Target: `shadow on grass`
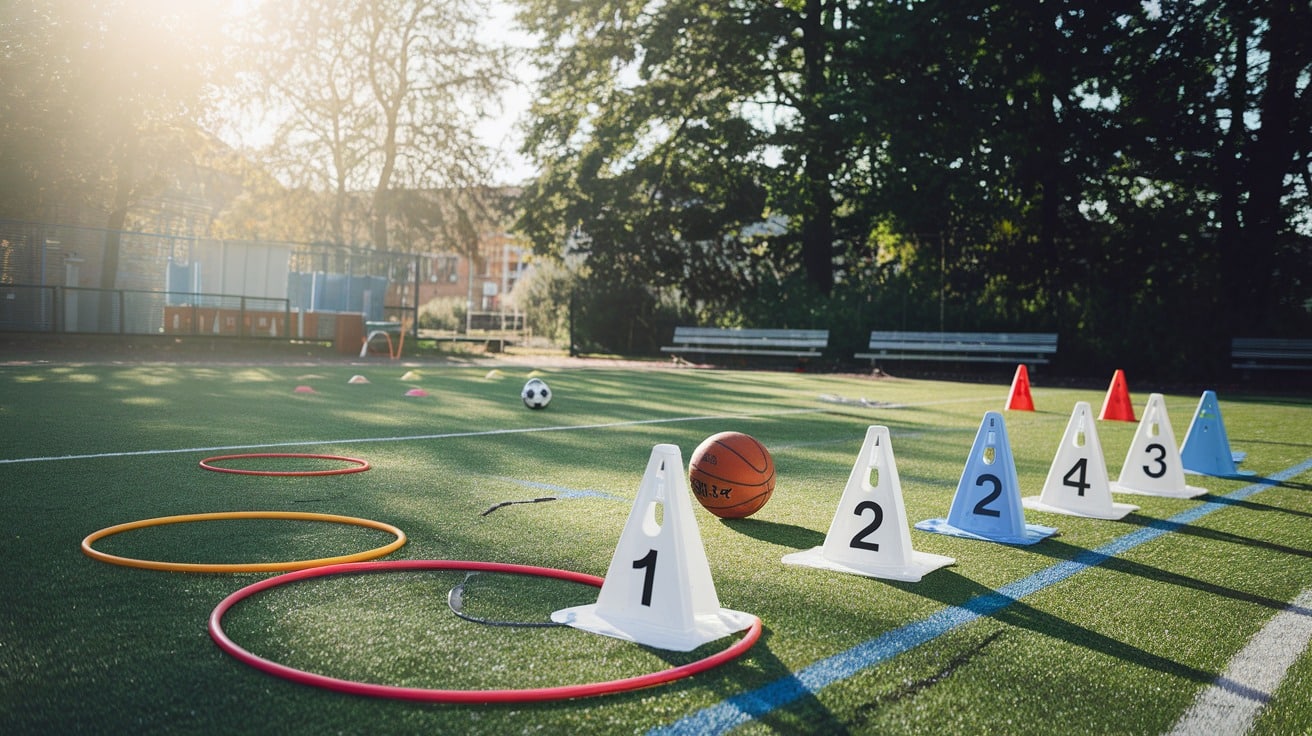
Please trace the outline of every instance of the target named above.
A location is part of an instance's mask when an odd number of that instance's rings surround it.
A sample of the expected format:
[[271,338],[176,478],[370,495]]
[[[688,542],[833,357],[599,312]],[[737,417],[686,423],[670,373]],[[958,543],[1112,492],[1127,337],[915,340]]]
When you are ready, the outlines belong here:
[[[945,569],[937,572],[920,583],[889,583],[909,592],[915,593],[950,606],[958,606],[1006,625],[1025,629],[1140,666],[1199,683],[1214,681],[1216,673],[1199,669],[1094,631],[1010,597],[962,576],[954,571]],[[1066,545],[1063,553],[1074,550],[1080,554],[1087,551]],[[1052,540],[1046,540],[1041,547],[1053,544]],[[924,585],[933,578],[935,585]]]
[[[665,685],[668,693],[697,688],[705,688],[720,695],[722,703],[745,692],[758,691],[752,702],[787,702],[786,707],[771,708],[763,713],[751,713],[754,720],[769,727],[772,733],[821,733],[846,736],[850,730],[799,681],[794,673],[774,655],[768,643],[774,633],[766,626],[757,642],[742,657],[688,679],[679,680]],[[644,647],[651,654],[664,660],[673,667],[710,655],[726,645],[718,641],[699,648],[690,653],[679,653]],[[797,694],[797,698],[758,692],[768,690],[774,693]],[[645,697],[642,690],[628,696],[634,698]],[[752,704],[745,704],[744,711],[752,712]]]
[[[1281,610],[1289,606],[1287,602],[1220,585],[1123,558],[1106,555],[1064,543],[1055,539],[1049,539],[1031,548],[1035,553],[1063,561],[1077,560],[1085,564],[1162,583],[1170,584],[1277,610]],[[1167,522],[1140,517],[1136,514],[1132,514],[1125,519],[1149,527],[1156,527]],[[1176,532],[1186,533],[1194,529],[1190,527],[1176,528],[1168,523],[1167,528]],[[1309,553],[1297,552],[1303,556]]]
[[1221,542],[1258,548],[1289,555],[1312,558],[1312,551],[1297,548],[1213,529],[1143,516],[1135,512],[1123,518],[1124,522],[1167,532]]
[[735,531],[768,543],[800,550],[822,545],[825,540],[825,534],[814,530],[799,526],[766,521],[750,519],[725,519],[720,522]]
[[[1199,497],[1213,503],[1241,508],[1264,513],[1275,512],[1310,518],[1312,518],[1312,513],[1266,504],[1259,503],[1248,500],[1231,499],[1223,496],[1215,496],[1209,494]],[[1294,484],[1291,486],[1298,490],[1312,490],[1312,485],[1302,484]]]

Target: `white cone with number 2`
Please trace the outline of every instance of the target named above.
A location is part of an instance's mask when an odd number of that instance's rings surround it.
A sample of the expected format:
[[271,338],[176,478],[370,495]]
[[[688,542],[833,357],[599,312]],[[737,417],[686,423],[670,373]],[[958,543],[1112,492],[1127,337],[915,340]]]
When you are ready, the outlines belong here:
[[[956,562],[950,557],[916,551],[912,548],[900,481],[895,462],[888,428],[884,426],[869,426],[861,451],[851,472],[823,546],[787,555],[782,558],[784,563],[907,582],[918,582],[925,574]],[[871,483],[872,474],[878,479]]]
[[1207,493],[1208,489],[1187,485],[1182,457],[1178,448],[1162,394],[1155,393],[1150,395],[1118,479],[1112,486],[1113,492],[1181,498],[1193,498]]
[[551,620],[579,629],[666,650],[686,651],[747,628],[756,620],[754,615],[721,608],[695,517],[680,450],[676,445],[662,444],[654,447],[638,492],[598,596],[597,603],[554,611]]
[[1113,502],[1105,461],[1091,407],[1088,402],[1081,401],[1076,404],[1046,479],[1041,495],[1024,497],[1021,502],[1028,509],[1099,519],[1120,519],[1140,507],[1134,505]]

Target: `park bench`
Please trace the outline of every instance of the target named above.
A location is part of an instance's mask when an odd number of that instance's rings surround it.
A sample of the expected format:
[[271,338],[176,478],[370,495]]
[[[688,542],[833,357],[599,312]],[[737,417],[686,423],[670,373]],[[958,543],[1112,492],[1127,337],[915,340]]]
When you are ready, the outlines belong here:
[[675,330],[671,345],[661,347],[661,352],[670,353],[675,358],[690,354],[705,354],[751,356],[777,356],[803,358],[818,357],[828,343],[828,330],[719,328],[707,327],[677,326]]
[[1045,364],[1049,362],[1048,357],[1057,351],[1057,335],[1053,333],[940,332],[887,331],[871,331],[868,352],[855,354],[856,359],[868,359],[875,363],[880,361],[901,360],[986,362],[1020,362],[1032,364]]
[[1231,348],[1232,367],[1236,369],[1251,370],[1312,370],[1312,339],[1258,338],[1233,338]]

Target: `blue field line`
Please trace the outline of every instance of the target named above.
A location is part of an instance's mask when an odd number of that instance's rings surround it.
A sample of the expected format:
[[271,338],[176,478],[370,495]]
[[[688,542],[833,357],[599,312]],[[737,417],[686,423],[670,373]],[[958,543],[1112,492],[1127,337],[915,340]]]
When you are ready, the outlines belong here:
[[842,680],[933,640],[956,628],[1004,609],[1016,601],[1033,594],[1214,512],[1229,507],[1228,501],[1241,500],[1312,469],[1312,457],[1300,463],[1226,495],[1179,513],[1165,520],[1122,536],[1097,549],[1085,551],[1069,561],[1060,562],[1001,588],[991,594],[975,598],[959,606],[950,606],[921,619],[810,665],[791,675],[752,691],[737,695],[667,725],[648,730],[650,735],[679,734],[700,735],[726,732]]

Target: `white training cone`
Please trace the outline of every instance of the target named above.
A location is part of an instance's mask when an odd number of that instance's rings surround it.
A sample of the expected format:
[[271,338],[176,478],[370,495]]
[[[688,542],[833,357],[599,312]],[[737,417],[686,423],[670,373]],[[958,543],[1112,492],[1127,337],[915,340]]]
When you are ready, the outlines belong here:
[[[666,650],[688,651],[748,627],[757,619],[750,614],[720,608],[692,505],[680,451],[676,445],[660,444],[653,449],[636,498],[599,593],[597,603],[554,611],[551,620],[579,629]],[[657,505],[662,506],[661,522],[657,520]]]
[[1207,489],[1188,485],[1185,478],[1183,463],[1168,416],[1163,395],[1155,393],[1150,395],[1118,479],[1112,486],[1112,492],[1183,498],[1191,498],[1208,493]]
[[1081,401],[1076,404],[1046,479],[1041,495],[1024,497],[1021,502],[1028,509],[1102,519],[1120,519],[1140,507],[1134,505],[1113,502],[1105,461],[1090,403]]
[[1018,478],[1002,415],[994,410],[985,413],[946,518],[928,519],[915,524],[916,529],[959,537],[1010,544],[1031,545],[1057,533],[1057,528],[1026,523],[1023,514]]
[[951,557],[916,551],[912,549],[900,482],[891,445],[889,430],[886,426],[869,426],[859,455],[854,465],[823,546],[787,555],[781,560],[785,563],[825,569],[871,577],[916,582],[929,572],[956,563]]

